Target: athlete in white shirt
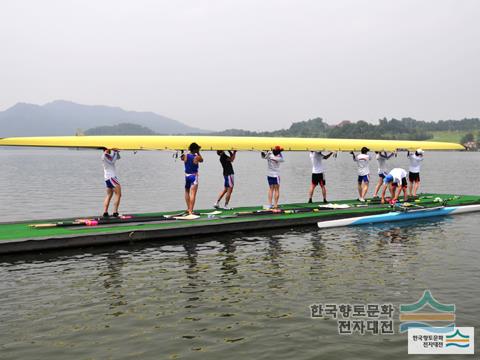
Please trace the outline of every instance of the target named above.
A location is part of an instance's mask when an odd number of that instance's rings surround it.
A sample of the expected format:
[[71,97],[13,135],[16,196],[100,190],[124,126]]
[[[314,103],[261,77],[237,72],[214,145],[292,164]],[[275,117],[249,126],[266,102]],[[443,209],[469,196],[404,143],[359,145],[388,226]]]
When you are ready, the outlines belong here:
[[359,201],[365,202],[365,197],[368,191],[369,183],[369,176],[370,172],[369,167],[369,161],[372,160],[372,156],[367,153],[370,151],[367,147],[363,147],[360,154],[356,155],[353,151],[351,152],[353,159],[357,164],[358,168],[358,187]]
[[103,217],[109,217],[108,210],[111,199],[115,193],[113,216],[118,218],[118,210],[120,202],[121,196],[121,186],[116,175],[116,170],[115,163],[120,157],[119,151],[115,149],[104,149],[102,156],[102,160],[104,171],[104,177],[106,188],[107,193],[104,202]]
[[381,188],[383,181],[385,177],[388,173],[388,170],[387,161],[397,153],[393,152],[389,154],[385,151],[382,152],[375,152],[376,154],[376,158],[378,165],[378,182],[375,188],[373,198],[378,197],[378,193]]
[[324,174],[325,170],[324,166],[322,161],[328,159],[334,152],[330,152],[328,155],[324,155],[320,152],[316,151],[310,151],[310,157],[312,164],[312,175],[311,184],[309,192],[309,198],[308,203],[313,203],[312,199],[315,187],[319,185],[322,191],[323,198],[323,202],[327,204],[326,195],[326,182]]
[[404,201],[408,201],[407,192],[407,173],[404,169],[400,168],[395,168],[390,171],[388,175],[386,175],[383,181],[384,185],[381,198],[381,204],[385,203],[385,194],[388,186],[392,197],[391,203],[394,204],[398,199],[402,190],[403,190],[404,194]]
[[280,174],[279,170],[280,166],[280,163],[284,162],[284,159],[282,155],[283,148],[277,146],[270,151],[261,153],[262,157],[267,160],[268,164],[267,176],[267,180],[269,185],[268,200],[269,207],[276,209],[278,208],[278,204],[280,192]]
[[424,152],[422,149],[416,149],[415,153],[407,152],[407,156],[409,160],[409,187],[408,191],[410,196],[416,197],[417,191],[420,185],[420,170]]

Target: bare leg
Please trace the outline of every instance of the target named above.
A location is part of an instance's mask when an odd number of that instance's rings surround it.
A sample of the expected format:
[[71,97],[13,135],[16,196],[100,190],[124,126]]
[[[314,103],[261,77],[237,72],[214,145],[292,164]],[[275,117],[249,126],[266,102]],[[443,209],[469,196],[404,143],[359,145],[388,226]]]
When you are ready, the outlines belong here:
[[190,189],[185,189],[185,200],[186,204],[187,212],[189,212],[190,204]]
[[268,196],[268,205],[272,205],[273,189],[274,185],[270,185],[269,187]]
[[420,185],[420,181],[416,181],[414,184],[413,192],[413,196],[416,196],[417,195],[417,191]]
[[114,208],[114,213],[118,213],[118,211],[122,194],[122,190],[120,185],[118,185],[114,188],[113,192],[115,193]]
[[326,190],[326,186],[324,185],[320,185],[322,191],[323,199],[324,200],[326,200],[327,193]]
[[358,183],[358,190],[359,198],[362,198],[362,183]]
[[315,187],[316,187],[316,185],[312,183],[309,190],[309,199],[312,199]]
[[112,197],[113,195],[113,190],[111,188],[107,188],[107,192],[106,196],[104,200],[104,203],[103,212],[106,213],[108,212],[109,205]]
[[382,178],[379,178],[379,180],[375,188],[373,196],[376,197],[378,196],[378,193],[383,183],[383,182]]
[[280,187],[277,183],[277,185],[274,185],[274,208],[278,208],[278,204],[280,193]]
[[230,203],[229,202],[231,197],[231,195],[233,191],[233,187],[229,187],[226,191],[225,203],[226,205]]
[[407,192],[407,188],[405,187],[403,187],[404,199],[405,202],[409,201],[408,200]]
[[194,206],[195,204],[196,196],[198,189],[198,184],[194,185],[192,185],[190,189],[190,201],[188,211],[191,215],[193,212]]
[[224,188],[220,193],[217,200],[217,205],[220,202],[223,197],[227,192],[227,188]]
[[368,191],[369,183],[367,182],[363,182],[362,185],[362,196],[360,196],[364,199]]
[[413,182],[409,181],[408,188],[408,192],[409,196],[412,196],[412,192]]

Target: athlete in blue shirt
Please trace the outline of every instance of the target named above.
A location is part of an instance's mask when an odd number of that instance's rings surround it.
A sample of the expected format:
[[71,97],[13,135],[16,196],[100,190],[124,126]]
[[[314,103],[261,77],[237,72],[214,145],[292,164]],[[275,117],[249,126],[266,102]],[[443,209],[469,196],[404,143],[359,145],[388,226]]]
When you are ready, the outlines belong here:
[[200,154],[200,146],[195,142],[190,144],[189,149],[189,153],[181,155],[181,159],[184,161],[185,173],[185,198],[187,209],[188,214],[193,214],[193,209],[195,204],[196,196],[198,188],[198,175],[199,163],[203,162],[203,158]]

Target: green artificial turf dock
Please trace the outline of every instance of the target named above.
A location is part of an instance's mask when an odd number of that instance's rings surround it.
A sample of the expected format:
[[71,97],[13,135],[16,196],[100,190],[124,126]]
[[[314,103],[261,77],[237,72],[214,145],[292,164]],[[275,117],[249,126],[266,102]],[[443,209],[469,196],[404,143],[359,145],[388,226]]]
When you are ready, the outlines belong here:
[[[221,214],[210,218],[206,215],[202,215],[198,220],[174,220],[138,223],[113,224],[97,226],[55,227],[49,228],[35,228],[28,225],[34,224],[58,222],[75,219],[59,219],[35,221],[25,221],[13,223],[0,223],[0,253],[42,250],[116,243],[130,241],[161,239],[167,239],[236,231],[244,231],[304,225],[315,225],[318,221],[344,218],[384,213],[390,211],[390,207],[373,201],[367,206],[357,207],[362,204],[356,200],[342,200],[330,202],[334,204],[347,204],[351,206],[346,209],[322,209],[317,212],[307,212],[287,214],[283,213],[275,214],[250,215],[234,216],[240,212],[249,212],[262,209],[259,207],[244,207],[231,210],[222,210]],[[432,207],[442,205],[434,199],[446,200],[447,206],[458,206],[474,204],[480,204],[480,196],[441,194],[421,194],[416,202],[410,201],[417,206]],[[299,203],[295,204],[283,204],[281,209],[290,210],[312,208],[318,208],[319,203],[310,204]],[[138,214],[134,216],[158,216],[175,213],[173,212]],[[208,213],[213,210],[199,210],[200,213]]]

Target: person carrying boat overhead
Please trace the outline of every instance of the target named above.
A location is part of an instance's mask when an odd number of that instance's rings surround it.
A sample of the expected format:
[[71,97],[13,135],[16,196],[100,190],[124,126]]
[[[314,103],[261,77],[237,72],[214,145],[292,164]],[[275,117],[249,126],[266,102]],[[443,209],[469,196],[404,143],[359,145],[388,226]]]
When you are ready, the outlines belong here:
[[312,164],[312,172],[311,185],[309,191],[309,197],[308,204],[313,202],[312,198],[316,186],[319,185],[321,189],[323,197],[323,202],[327,204],[326,193],[326,182],[324,172],[325,174],[325,169],[322,161],[330,158],[333,154],[333,152],[328,153],[330,154],[325,155],[318,151],[310,151],[310,157]]
[[216,202],[213,207],[217,209],[221,208],[219,204],[222,198],[225,196],[225,204],[223,209],[228,210],[233,209],[229,205],[229,203],[234,186],[234,172],[232,163],[235,159],[236,155],[236,150],[232,151],[228,151],[228,155],[222,150],[218,150],[216,155],[219,155],[219,160],[221,164],[223,169],[224,185],[224,189],[220,193]]
[[369,161],[372,160],[372,156],[367,153],[371,150],[366,147],[362,147],[360,154],[356,155],[353,151],[351,152],[353,159],[357,163],[358,169],[358,192],[359,196],[358,200],[365,203],[365,197],[368,191],[369,183],[369,173],[370,175],[369,166]]
[[118,211],[122,194],[121,191],[121,186],[119,181],[116,175],[116,167],[115,165],[116,161],[120,159],[120,152],[116,149],[111,149],[103,148],[102,160],[104,171],[104,178],[106,186],[106,196],[104,200],[103,213],[104,219],[109,217],[108,209],[112,198],[115,194],[115,198],[113,206],[113,217],[118,217],[119,215]]
[[200,146],[194,142],[190,144],[188,153],[182,153],[181,158],[184,162],[185,176],[185,199],[187,207],[187,213],[192,216],[195,203],[198,186],[198,175],[199,163],[203,162],[203,158],[200,154]]
[[407,173],[405,169],[399,168],[394,168],[386,175],[383,181],[384,185],[382,192],[381,199],[381,203],[384,204],[385,202],[385,194],[388,187],[392,196],[391,204],[395,204],[399,197],[402,189],[404,193],[404,201],[408,201],[407,190]]
[[376,156],[375,155],[378,165],[378,182],[375,188],[373,197],[376,198],[378,197],[378,193],[382,186],[384,178],[388,173],[387,161],[396,154],[396,151],[393,152],[389,154],[385,151],[381,151],[379,152],[377,151],[375,152]]
[[267,181],[269,186],[268,199],[268,203],[270,208],[277,209],[280,193],[280,172],[279,174],[280,163],[285,162],[282,154],[283,148],[277,145],[270,151],[261,153],[262,158],[266,159],[268,164]]
[[409,150],[407,153],[407,157],[409,160],[409,175],[408,173],[409,181],[409,196],[416,197],[417,195],[417,191],[420,185],[420,170],[424,152],[422,149],[418,149],[412,154]]

